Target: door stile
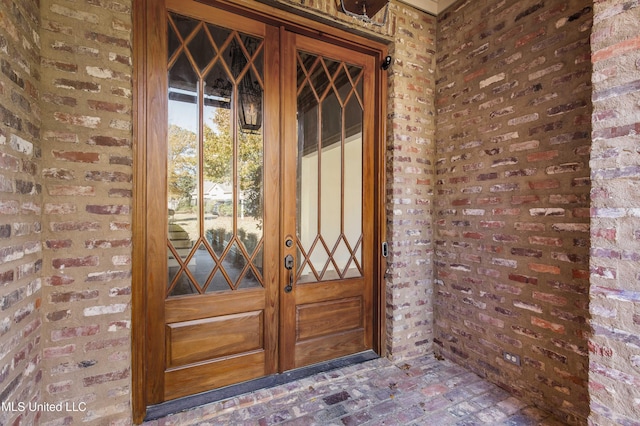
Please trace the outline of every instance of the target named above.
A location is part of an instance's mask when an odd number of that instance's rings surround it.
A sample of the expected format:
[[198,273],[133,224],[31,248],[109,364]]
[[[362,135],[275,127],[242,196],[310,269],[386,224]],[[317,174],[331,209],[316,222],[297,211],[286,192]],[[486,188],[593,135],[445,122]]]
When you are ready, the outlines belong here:
[[133,103],[134,140],[133,161],[133,206],[132,265],[132,330],[132,401],[133,421],[137,424],[142,422],[146,413],[148,376],[147,361],[147,349],[149,342],[147,332],[149,326],[147,316],[147,294],[144,284],[147,279],[146,256],[147,236],[146,213],[146,175],[147,153],[146,142],[148,130],[146,125],[148,80],[148,75],[146,59],[148,55],[148,33],[152,31],[149,27],[154,20],[146,0],[139,0],[134,3],[133,14],[134,26],[142,30],[133,32],[133,62],[134,66]]
[[[363,78],[364,94],[364,103],[368,106],[364,111],[364,133],[366,141],[363,145],[363,194],[367,194],[363,198],[363,212],[376,212],[375,197],[376,168],[375,163],[375,127],[376,117],[375,100],[372,96],[375,92],[375,57],[367,56]],[[372,348],[374,340],[374,323],[373,319],[374,305],[374,284],[376,276],[376,261],[379,257],[379,252],[375,249],[376,219],[374,214],[363,214],[363,230],[370,233],[369,238],[365,238],[363,242],[363,253],[368,253],[363,258],[363,269],[370,272],[370,278],[365,281],[365,293],[370,296],[366,298],[364,309],[364,330],[365,344],[366,348]]]
[[[295,299],[295,272],[297,268],[297,258],[295,242],[292,247],[287,247],[282,240],[281,247],[281,264],[279,268],[282,274],[278,291],[282,298],[280,306],[280,352],[279,356],[281,372],[296,368],[293,355],[295,350],[295,304],[290,301]],[[297,171],[295,166],[297,158],[297,131],[295,119],[282,119],[281,153],[282,187],[282,235],[287,239],[296,240],[296,211]],[[296,59],[295,34],[287,31],[281,26],[280,35],[281,45],[280,49],[281,65],[282,69],[280,85],[281,99],[281,117],[296,117],[296,85],[290,83],[296,81]],[[294,256],[294,270],[288,271],[283,267],[284,258],[288,255]],[[294,280],[293,292],[285,293],[283,289],[290,279]]]
[[[264,253],[265,287],[265,356],[265,366],[266,374],[274,374],[278,372],[279,352],[278,331],[280,299],[281,266],[280,255],[281,239],[276,236],[281,236],[281,213],[280,208],[282,195],[280,190],[281,158],[281,113],[280,109],[281,99],[280,90],[270,90],[264,101],[265,116],[265,129],[264,134],[265,140],[271,142],[264,145],[264,205],[265,235],[272,237],[265,239]],[[267,26],[265,39],[267,52],[265,56],[265,87],[279,88],[280,80],[280,68],[282,64],[278,50],[280,35],[279,29],[272,26]]]
[[[165,2],[161,0],[156,2],[150,2],[147,12],[147,41],[147,45],[145,60],[147,85],[149,89],[147,100],[146,142],[147,156],[151,161],[146,161],[146,181],[149,183],[146,188],[145,224],[153,224],[154,229],[167,229],[168,217],[164,213],[167,209],[165,197],[166,187],[167,138],[166,136],[168,83],[166,77],[167,49],[167,35],[165,10]],[[147,403],[157,403],[163,401],[164,391],[165,341],[164,310],[165,290],[164,283],[167,268],[166,245],[166,236],[164,232],[146,231],[146,291],[147,295],[146,324],[146,381]]]

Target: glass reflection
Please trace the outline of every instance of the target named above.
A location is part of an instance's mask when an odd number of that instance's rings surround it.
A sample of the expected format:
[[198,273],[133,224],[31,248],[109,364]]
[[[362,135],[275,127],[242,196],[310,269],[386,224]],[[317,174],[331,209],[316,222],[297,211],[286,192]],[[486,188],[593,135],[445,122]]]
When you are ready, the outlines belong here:
[[257,287],[261,286],[262,273],[263,157],[263,137],[259,126],[254,122],[250,132],[243,132],[238,117],[231,113],[238,110],[243,85],[258,84],[260,98],[257,107],[261,118],[263,69],[262,40],[186,17],[170,14],[169,19],[168,167],[167,172],[169,221],[168,238],[168,296],[174,296]]
[[234,148],[233,137],[233,125],[230,106],[233,102],[233,83],[221,63],[216,63],[205,79],[205,100],[203,118],[203,173],[203,194],[205,225],[204,223],[205,238],[218,258],[222,256],[224,251],[230,243],[233,236],[233,177],[234,169],[233,152]]
[[179,275],[180,265],[179,259],[183,261],[187,258],[199,236],[200,217],[198,210],[192,208],[193,197],[198,191],[199,164],[198,159],[198,91],[199,79],[183,51],[169,72],[168,115],[168,168],[167,173],[169,229],[168,233],[169,243],[173,250],[169,252],[168,264],[169,284],[179,276],[171,294],[190,294],[197,291],[190,280],[184,273]]

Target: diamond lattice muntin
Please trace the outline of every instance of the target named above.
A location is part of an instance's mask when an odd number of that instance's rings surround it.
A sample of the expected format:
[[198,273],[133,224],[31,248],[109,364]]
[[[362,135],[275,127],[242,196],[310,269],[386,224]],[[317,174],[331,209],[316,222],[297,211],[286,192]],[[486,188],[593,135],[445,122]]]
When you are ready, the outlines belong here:
[[362,167],[363,120],[362,68],[340,61],[300,51],[297,56],[298,161],[297,201],[298,205],[297,229],[298,283],[317,282],[363,276],[361,247],[362,243],[362,196],[363,192]]
[[191,295],[263,287],[262,181],[263,143],[261,131],[245,134],[239,130],[237,117],[233,117],[241,92],[240,83],[246,75],[260,92],[263,87],[263,39],[216,26],[199,20],[170,13],[167,18],[168,32],[168,162],[167,173],[169,224],[167,243],[168,261],[166,297]]

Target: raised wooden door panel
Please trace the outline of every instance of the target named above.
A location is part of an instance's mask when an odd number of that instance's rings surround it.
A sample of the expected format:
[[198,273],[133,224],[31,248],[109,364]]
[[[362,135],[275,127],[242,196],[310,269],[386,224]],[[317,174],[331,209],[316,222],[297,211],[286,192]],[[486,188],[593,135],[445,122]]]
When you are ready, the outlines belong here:
[[372,348],[373,328],[372,310],[374,267],[374,196],[373,173],[375,93],[374,64],[373,57],[297,34],[287,33],[282,36],[283,80],[284,141],[288,141],[283,148],[284,156],[284,214],[283,227],[294,243],[284,251],[295,258],[293,292],[282,294],[281,361],[283,369],[296,368],[366,350]]
[[[239,295],[231,293],[179,299],[169,299],[166,304],[165,366],[165,399],[171,399],[267,375],[265,348],[265,322],[266,304],[264,292],[250,291]],[[232,371],[239,367],[237,372]]]
[[152,251],[147,254],[148,282],[148,357],[148,402],[156,403],[264,376],[277,371],[277,300],[279,266],[279,158],[278,29],[193,1],[168,0],[156,14],[165,22],[164,32],[149,33],[148,44],[164,46],[154,72],[165,75],[159,86],[150,88],[150,98],[163,92],[165,100],[147,102],[157,138],[146,140],[155,156],[147,165],[148,175],[159,179],[147,185],[147,195],[156,209],[147,219]]

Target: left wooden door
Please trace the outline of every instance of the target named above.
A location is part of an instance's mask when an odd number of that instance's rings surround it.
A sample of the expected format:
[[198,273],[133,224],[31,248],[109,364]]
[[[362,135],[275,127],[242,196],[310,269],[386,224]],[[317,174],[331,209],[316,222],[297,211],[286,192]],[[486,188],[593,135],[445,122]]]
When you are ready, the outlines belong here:
[[277,354],[279,246],[279,108],[278,29],[195,1],[168,0],[149,3],[147,23],[146,176],[146,353],[146,398],[149,405],[269,375],[278,371]]

